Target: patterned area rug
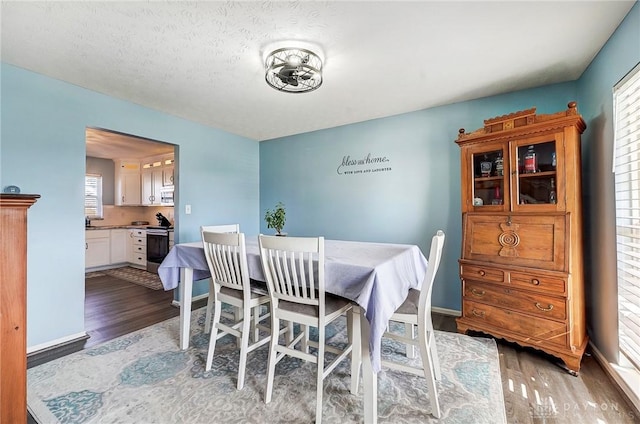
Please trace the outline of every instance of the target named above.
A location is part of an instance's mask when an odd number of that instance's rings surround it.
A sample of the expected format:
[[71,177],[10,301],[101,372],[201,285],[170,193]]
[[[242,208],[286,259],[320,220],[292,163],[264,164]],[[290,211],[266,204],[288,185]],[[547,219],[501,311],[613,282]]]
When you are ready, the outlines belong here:
[[[205,312],[203,308],[193,312],[191,346],[186,352],[178,349],[179,318],[174,318],[87,350],[81,351],[28,370],[28,409],[40,423],[308,423],[314,422],[315,406],[315,369],[313,364],[287,357],[278,364],[272,402],[264,404],[268,344],[249,354],[245,386],[240,392],[236,390],[238,355],[233,338],[226,336],[218,341],[212,371],[206,373],[204,369],[209,336],[203,333]],[[506,423],[504,403],[496,344],[492,339],[471,337],[454,333],[435,332],[441,364],[442,380],[437,383],[442,414],[439,422],[431,416],[425,379],[400,372],[384,371],[379,374],[378,413],[380,423]],[[324,382],[323,420],[328,423],[363,423],[363,397],[350,394],[349,360],[346,360]],[[332,343],[339,345],[346,340],[345,320],[339,320],[328,334]],[[384,346],[384,354],[404,357],[404,347],[390,342]]]
[[122,268],[117,268],[85,273],[85,278],[91,278],[106,275],[133,283],[155,290],[163,290],[164,288],[158,275],[147,271],[131,267],[120,267]]

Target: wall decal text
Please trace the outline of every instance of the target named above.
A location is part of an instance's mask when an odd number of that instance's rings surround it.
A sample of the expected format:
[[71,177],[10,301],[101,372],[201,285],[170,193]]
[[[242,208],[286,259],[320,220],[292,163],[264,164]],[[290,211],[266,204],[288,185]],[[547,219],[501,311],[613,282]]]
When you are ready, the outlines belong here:
[[340,175],[346,175],[363,174],[392,171],[389,157],[383,156],[373,156],[370,152],[364,157],[359,159],[353,158],[349,155],[343,156],[341,164],[337,168],[337,173]]

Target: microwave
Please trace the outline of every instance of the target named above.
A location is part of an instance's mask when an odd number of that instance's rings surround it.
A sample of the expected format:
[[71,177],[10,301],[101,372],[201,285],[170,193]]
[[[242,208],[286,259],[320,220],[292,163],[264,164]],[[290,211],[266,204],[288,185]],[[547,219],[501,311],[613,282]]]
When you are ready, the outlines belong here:
[[161,205],[170,206],[174,206],[174,188],[172,187],[170,188],[165,188],[161,189],[160,194],[160,201]]

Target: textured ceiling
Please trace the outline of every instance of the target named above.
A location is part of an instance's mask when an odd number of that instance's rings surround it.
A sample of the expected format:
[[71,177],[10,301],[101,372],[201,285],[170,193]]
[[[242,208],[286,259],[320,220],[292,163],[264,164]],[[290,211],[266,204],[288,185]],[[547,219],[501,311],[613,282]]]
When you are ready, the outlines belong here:
[[[495,1],[445,2],[283,1],[167,2],[1,2],[2,61],[96,91],[257,140],[263,140],[373,119],[578,78],[633,5],[634,1],[572,1],[518,2]],[[310,94],[281,94],[265,84],[263,58],[265,46],[284,40],[300,40],[320,45],[326,58],[323,86]]]

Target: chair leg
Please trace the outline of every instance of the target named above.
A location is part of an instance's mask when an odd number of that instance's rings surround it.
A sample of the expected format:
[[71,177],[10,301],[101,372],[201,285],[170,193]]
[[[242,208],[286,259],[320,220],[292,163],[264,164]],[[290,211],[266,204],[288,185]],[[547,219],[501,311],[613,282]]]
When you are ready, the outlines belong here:
[[357,396],[359,387],[361,364],[361,346],[360,323],[360,308],[354,305],[353,310],[347,313],[347,325],[349,341],[352,347],[351,356],[351,393]]
[[213,356],[214,354],[218,331],[218,324],[220,320],[221,312],[221,302],[217,302],[213,305],[214,302],[208,302],[214,307],[213,314],[213,322],[209,325],[211,325],[209,346],[208,351],[205,369],[207,371],[211,370]]
[[[318,331],[318,341],[317,364],[317,387],[316,410],[316,417],[315,424],[321,424],[322,418],[322,414],[323,384],[324,364],[325,342],[325,326],[319,326]],[[305,330],[308,337],[308,325]]]
[[[293,322],[287,321],[289,322],[286,322],[287,329],[288,329],[285,335],[285,341],[288,346],[294,339],[294,326]],[[273,311],[272,309],[272,313],[273,315]]]
[[439,359],[435,337],[435,334],[432,323],[430,320],[427,324],[428,327],[427,332],[427,336],[428,346],[430,350],[434,375],[436,380],[441,381],[441,371]]
[[[405,323],[405,337],[412,339],[415,339],[414,325],[410,323]],[[414,345],[412,344],[406,344],[406,357],[412,359],[416,357],[416,349]]]
[[[265,397],[265,403],[271,402],[276,362],[277,360],[277,352],[276,347],[278,343],[279,335],[279,319],[275,315],[275,308],[271,307],[271,339],[269,345],[268,365],[267,372],[267,383]],[[287,338],[289,334],[287,331]]]
[[212,315],[213,309],[213,305],[215,301],[214,296],[214,285],[212,280],[210,277],[209,282],[209,291],[207,303],[205,321],[205,325],[204,330],[205,334],[209,333],[211,330]]
[[259,305],[253,308],[253,310],[251,324],[251,339],[253,343],[257,342],[259,339],[259,329],[258,329],[260,313],[261,311],[261,306]]
[[419,340],[420,352],[422,360],[423,368],[429,391],[430,401],[431,401],[432,415],[436,418],[440,418],[441,414],[436,383],[434,375],[433,361],[430,348],[427,344],[427,336],[426,332],[420,331],[418,336]]
[[243,307],[243,316],[242,333],[240,341],[240,355],[239,362],[238,375],[237,390],[241,390],[244,386],[245,374],[247,359],[249,341],[249,337],[251,336],[250,330],[251,322],[251,308],[247,307]]
[[304,337],[302,338],[301,343],[302,343],[301,350],[306,353],[309,353],[309,326],[307,325],[301,325],[301,329],[304,333]]

